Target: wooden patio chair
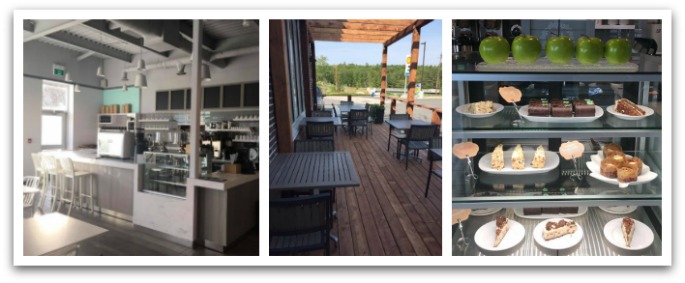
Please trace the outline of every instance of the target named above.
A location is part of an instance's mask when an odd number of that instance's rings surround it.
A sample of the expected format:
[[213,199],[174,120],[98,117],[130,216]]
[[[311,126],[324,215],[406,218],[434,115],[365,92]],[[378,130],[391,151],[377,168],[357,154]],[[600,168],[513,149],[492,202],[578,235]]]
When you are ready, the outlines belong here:
[[416,151],[418,154],[418,150],[425,150],[429,149],[430,144],[433,137],[435,137],[438,127],[437,125],[413,125],[407,133],[407,135],[405,139],[400,140],[400,149],[403,144],[405,148],[405,170],[408,169],[409,151],[412,150]]
[[306,122],[306,135],[307,139],[333,139],[335,128],[333,122]]
[[[389,135],[388,140],[387,151],[389,151],[390,143],[392,137],[395,137],[397,140],[397,150],[399,154],[399,140],[406,138],[406,134],[402,131],[397,130],[390,126]],[[411,120],[411,118],[409,114],[390,114],[389,119],[390,120]]]
[[349,117],[348,130],[351,139],[353,134],[355,134],[358,127],[363,128],[368,140],[368,127],[369,111],[365,110],[358,110],[354,109],[350,111]]
[[271,200],[269,206],[269,251],[270,255],[289,254],[314,250],[323,249],[325,255],[330,255],[330,244],[329,244],[331,221],[331,196],[327,193],[321,193],[321,194],[303,197],[278,199]]
[[[430,183],[432,175],[436,175],[437,177],[442,178],[442,170],[438,169],[433,169],[433,162],[437,161],[441,161],[441,157],[436,156],[429,152],[428,155],[429,167],[428,178],[424,197],[427,197]],[[435,137],[430,140],[429,145],[430,149],[438,148],[442,148],[442,137]]]

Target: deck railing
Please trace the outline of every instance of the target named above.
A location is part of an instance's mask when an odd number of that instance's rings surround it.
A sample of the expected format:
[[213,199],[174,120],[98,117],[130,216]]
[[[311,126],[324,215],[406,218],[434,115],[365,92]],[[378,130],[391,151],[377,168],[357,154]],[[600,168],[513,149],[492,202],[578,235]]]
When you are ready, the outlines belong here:
[[397,101],[403,102],[410,106],[413,106],[413,108],[420,108],[428,110],[432,112],[431,119],[431,123],[437,125],[441,126],[442,118],[442,109],[437,107],[430,106],[414,102],[409,102],[407,99],[397,98],[385,96],[385,101],[390,100],[390,114],[395,114],[397,109]]

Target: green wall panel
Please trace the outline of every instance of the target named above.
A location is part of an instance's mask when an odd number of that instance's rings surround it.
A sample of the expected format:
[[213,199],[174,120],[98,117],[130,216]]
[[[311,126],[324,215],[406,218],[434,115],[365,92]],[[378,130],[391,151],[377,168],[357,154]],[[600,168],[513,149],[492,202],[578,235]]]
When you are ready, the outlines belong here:
[[108,89],[104,90],[103,95],[103,105],[120,104],[126,104],[130,103],[132,106],[132,112],[136,113],[140,113],[140,88],[134,87],[129,87],[127,91],[124,91],[120,88],[112,89]]

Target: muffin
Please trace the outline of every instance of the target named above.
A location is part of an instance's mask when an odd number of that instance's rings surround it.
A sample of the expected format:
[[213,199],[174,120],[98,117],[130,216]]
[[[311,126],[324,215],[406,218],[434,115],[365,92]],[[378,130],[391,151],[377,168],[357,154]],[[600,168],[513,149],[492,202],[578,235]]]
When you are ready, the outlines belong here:
[[617,177],[619,181],[624,183],[636,181],[638,176],[638,172],[635,168],[627,167],[624,166],[619,168],[617,173]]
[[601,161],[600,170],[600,174],[603,176],[610,178],[617,178],[618,165],[613,162],[613,161],[609,159],[605,159]]
[[626,162],[626,157],[624,153],[622,152],[614,152],[610,157],[606,157],[605,160],[609,160],[619,167]]
[[608,158],[609,157],[615,153],[619,152],[621,153],[623,152],[621,147],[619,145],[611,143],[604,146],[603,151],[604,158]]
[[638,173],[638,176],[642,171],[642,167],[643,163],[641,159],[636,157],[631,157],[633,158],[626,158],[626,162],[624,164],[625,167],[630,167],[636,169]]

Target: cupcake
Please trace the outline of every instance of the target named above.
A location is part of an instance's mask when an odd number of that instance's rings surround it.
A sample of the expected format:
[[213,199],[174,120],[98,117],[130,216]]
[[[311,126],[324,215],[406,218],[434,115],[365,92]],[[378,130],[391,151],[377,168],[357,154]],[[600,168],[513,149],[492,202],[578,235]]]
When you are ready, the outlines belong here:
[[629,182],[633,182],[637,180],[638,174],[637,170],[635,168],[627,167],[623,166],[625,167],[620,167],[617,172],[617,177],[619,181],[625,183]]
[[617,178],[618,165],[613,162],[612,160],[608,159],[604,159],[601,163],[600,170],[600,174],[603,176],[610,178]]

